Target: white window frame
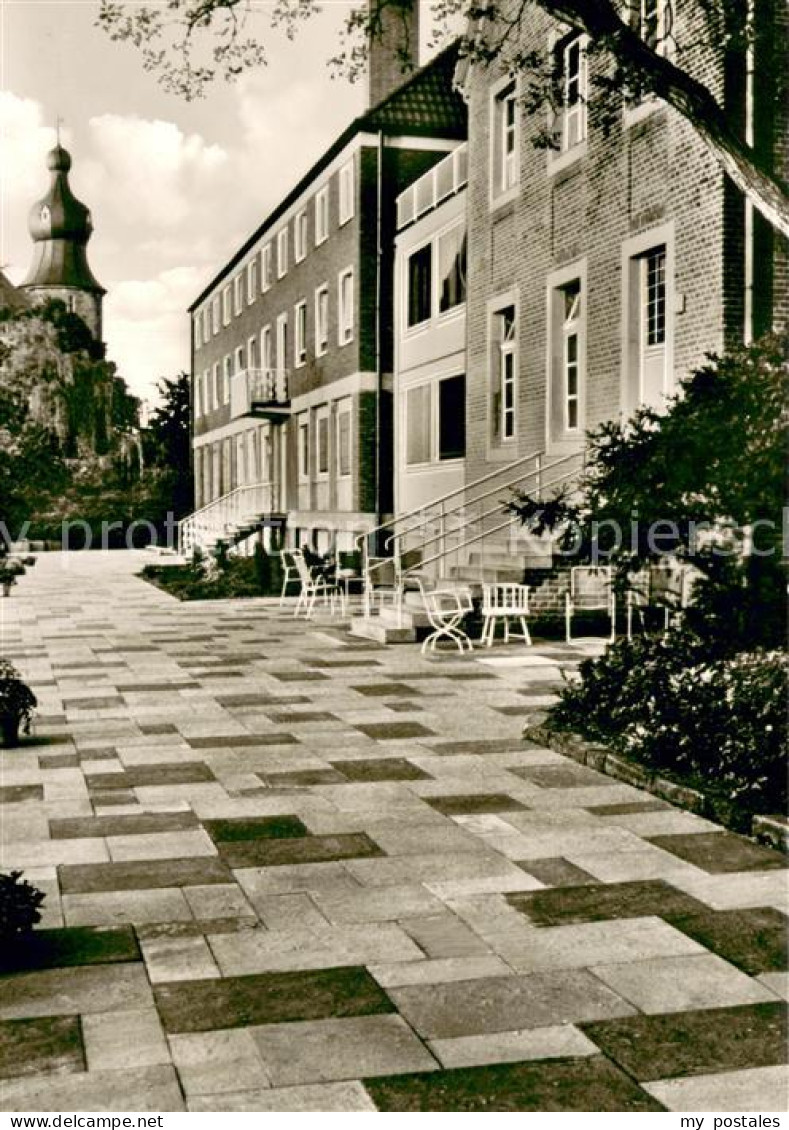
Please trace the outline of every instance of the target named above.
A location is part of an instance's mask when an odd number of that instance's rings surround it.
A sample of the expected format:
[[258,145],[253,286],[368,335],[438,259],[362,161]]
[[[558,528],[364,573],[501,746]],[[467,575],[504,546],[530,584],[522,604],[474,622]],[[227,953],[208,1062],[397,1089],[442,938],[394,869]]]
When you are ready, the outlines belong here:
[[[676,292],[675,246],[675,230],[673,220],[655,228],[649,229],[624,242],[622,246],[622,320],[622,335],[621,406],[624,413],[629,416],[644,399],[642,340],[644,334],[643,319],[643,280],[644,262],[650,253],[661,248],[665,248],[665,336],[662,345],[664,352],[664,401],[676,391],[675,352],[675,310],[683,308],[684,298]],[[633,373],[638,370],[638,388],[633,388]]]
[[303,208],[296,216],[294,222],[294,256],[295,262],[301,262],[306,258],[307,252],[307,241],[308,231],[307,212]]
[[223,289],[222,294],[222,318],[223,326],[229,326],[232,314],[232,302],[231,285],[227,284]]
[[234,373],[239,373],[245,370],[246,366],[245,361],[245,347],[241,345],[234,350]]
[[[488,303],[489,348],[491,371],[489,384],[491,411],[490,443],[493,450],[509,449],[518,439],[519,386],[520,382],[518,338],[520,310],[516,294],[507,294],[492,300]],[[501,333],[504,312],[511,308],[514,312],[512,336],[502,340]],[[506,389],[509,385],[512,390],[512,408],[507,407]],[[495,409],[495,397],[499,396],[497,427],[492,414]],[[510,376],[506,376],[505,371],[509,366]],[[511,427],[506,427],[509,417],[511,421]]]
[[[314,415],[315,477],[316,481],[325,481],[329,479],[332,460],[331,441],[331,417],[330,408],[328,404],[319,407]],[[320,462],[321,454],[320,447],[321,431],[325,427],[326,441],[326,463],[325,468],[321,469]]]
[[203,415],[203,383],[204,373],[195,373],[193,379],[193,391],[194,413],[195,420]]
[[283,372],[287,371],[287,344],[288,316],[287,312],[283,312],[276,318],[276,363],[275,368],[277,372]]
[[212,397],[213,409],[216,410],[219,408],[221,401],[222,363],[218,361],[213,365]]
[[257,255],[248,262],[246,269],[247,304],[250,305],[256,300],[257,294],[257,282],[258,260]]
[[268,324],[261,328],[260,337],[260,368],[264,370],[269,371],[273,369],[272,360],[272,334],[271,325]]
[[[405,256],[405,261],[403,273],[403,284],[404,288],[403,305],[404,331],[409,336],[425,330],[431,323],[437,308],[436,257],[436,249],[432,238],[416,246],[410,248]],[[429,252],[430,274],[429,301],[429,309],[426,316],[420,320],[411,324],[410,319],[410,296],[411,262],[413,258],[427,250]]]
[[[247,367],[249,370],[260,369],[258,351],[258,338],[255,333],[248,338],[246,347],[247,353]],[[256,362],[254,365],[252,364],[253,358]]]
[[307,359],[307,300],[302,300],[294,305],[294,367],[299,368],[305,366]]
[[[408,386],[404,391],[403,404],[403,439],[402,458],[404,470],[408,473],[425,469],[433,465],[436,445],[435,397],[432,386],[436,382],[428,380],[422,380]],[[410,417],[409,404],[410,397],[416,393],[424,394],[426,390],[427,396],[427,410],[430,416],[427,437],[428,452],[425,458],[414,462],[409,461],[409,421]]]
[[[297,474],[299,483],[309,483],[311,478],[311,453],[310,449],[311,433],[309,413],[305,412],[298,416],[297,429],[298,440],[297,445]],[[305,464],[305,454],[306,456],[306,468]]]
[[[326,354],[328,350],[329,338],[329,285],[324,283],[315,290],[315,353],[318,357]],[[325,319],[321,313],[321,298],[325,298]]]
[[226,354],[223,360],[222,371],[222,404],[228,404],[230,396],[230,381],[233,374],[233,354]]
[[201,350],[202,344],[203,329],[202,322],[202,312],[199,312],[193,316],[192,333],[195,351]]
[[[348,267],[339,273],[338,278],[338,345],[343,346],[354,341],[355,315],[355,283],[353,267]],[[346,305],[344,297],[343,284],[346,279],[350,279],[349,300]]]
[[340,227],[352,219],[355,213],[355,163],[353,157],[340,168],[338,177],[339,185],[338,216]]
[[316,247],[327,241],[329,237],[329,185],[327,184],[317,191],[315,198],[315,245]]
[[[561,389],[564,431],[569,434],[578,434],[581,426],[581,372],[582,328],[581,309],[583,301],[583,293],[579,282],[578,290],[573,297],[570,312],[565,314],[562,325],[562,363],[561,367],[562,385]],[[575,342],[575,355],[573,360],[570,355],[570,341]],[[570,377],[574,373],[576,391],[571,392]],[[571,422],[571,402],[575,409],[575,423]],[[564,292],[563,296],[566,307],[567,297]]]
[[203,312],[203,345],[208,344],[210,340],[212,332],[210,306],[205,306]]
[[[572,37],[564,46],[562,52],[562,93],[563,99],[561,129],[561,152],[569,152],[585,142],[587,135],[588,69],[586,47],[587,40],[582,34]],[[573,53],[577,49],[577,70],[570,71],[570,63]],[[571,104],[573,96],[576,100]]]
[[517,82],[506,76],[492,88],[490,96],[490,167],[491,171],[490,186],[491,203],[500,204],[515,198],[520,187],[520,139],[521,117],[518,101],[519,93]]
[[221,329],[221,296],[218,294],[212,298],[212,328],[214,336],[218,335]]
[[277,279],[281,279],[286,276],[288,269],[288,236],[289,232],[287,224],[277,233]]
[[261,292],[264,293],[268,291],[272,284],[272,242],[270,241],[263,246],[261,253]]
[[244,305],[243,296],[244,282],[243,275],[240,271],[235,277],[233,281],[233,306],[234,316],[238,316],[242,313]]
[[[353,403],[350,397],[337,403],[335,422],[336,441],[335,446],[335,457],[336,475],[338,480],[346,480],[352,478],[353,472],[354,445],[353,438]],[[348,467],[347,471],[342,470],[341,451],[341,419],[348,419]]]
[[434,309],[435,315],[439,320],[450,319],[465,311],[468,291],[468,245],[466,241],[466,277],[465,281],[466,291],[462,301],[442,311],[440,307],[441,298],[440,287],[441,283],[440,268],[440,257],[441,241],[453,234],[459,228],[464,238],[468,240],[467,223],[465,219],[451,223],[434,237],[433,285],[434,289]]
[[[676,0],[632,0],[632,9],[635,17],[634,28],[643,39],[648,7],[657,7],[657,17],[658,41],[655,47],[655,52],[671,61],[676,54],[676,45],[672,31],[675,18],[674,4]],[[664,101],[651,92],[633,92],[630,96],[623,99],[623,118],[625,129],[635,125],[665,105]],[[671,29],[667,29],[667,14],[671,10]]]

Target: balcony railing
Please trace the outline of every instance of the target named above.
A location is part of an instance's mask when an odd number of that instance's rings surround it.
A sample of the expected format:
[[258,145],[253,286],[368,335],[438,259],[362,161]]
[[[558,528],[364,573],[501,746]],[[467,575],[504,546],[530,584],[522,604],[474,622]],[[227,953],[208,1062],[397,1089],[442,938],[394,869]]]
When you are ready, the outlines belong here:
[[468,146],[464,144],[454,150],[416,181],[397,198],[397,225],[398,231],[421,217],[467,184],[468,176]]
[[230,402],[231,418],[250,416],[265,418],[275,422],[287,419],[290,413],[289,375],[287,370],[249,368],[234,374],[230,379]]

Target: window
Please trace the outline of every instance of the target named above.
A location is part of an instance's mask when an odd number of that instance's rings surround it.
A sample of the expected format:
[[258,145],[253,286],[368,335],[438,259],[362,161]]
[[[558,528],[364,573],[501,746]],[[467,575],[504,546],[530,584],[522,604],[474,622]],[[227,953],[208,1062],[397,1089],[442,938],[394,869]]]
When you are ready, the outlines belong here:
[[657,53],[665,55],[670,54],[670,46],[672,42],[673,28],[673,9],[670,0],[639,0],[637,7],[639,11],[640,36],[650,48]]
[[279,371],[283,371],[287,369],[287,326],[288,321],[287,314],[282,314],[278,316],[276,326],[276,367]]
[[321,356],[327,353],[329,332],[328,320],[329,310],[329,293],[328,286],[324,285],[316,290],[315,299],[315,351],[317,356]]
[[355,208],[355,189],[354,162],[353,159],[341,168],[339,174],[339,221],[340,227],[353,217]]
[[338,338],[340,346],[353,341],[354,325],[354,278],[352,269],[349,269],[339,275],[338,295],[339,299],[338,304],[339,309]]
[[198,350],[201,348],[202,340],[202,313],[199,313],[194,316],[193,323],[193,337],[195,349]]
[[295,260],[299,262],[305,259],[307,252],[307,216],[306,211],[302,211],[296,217],[294,224],[294,240],[295,248],[294,252]]
[[339,404],[336,418],[337,468],[338,477],[346,477],[352,474],[351,458],[351,435],[352,413],[351,401]]
[[308,417],[305,413],[299,420],[298,433],[298,467],[299,479],[302,481],[308,481],[310,476],[310,450],[309,421]]
[[264,292],[268,290],[272,283],[272,245],[269,243],[262,248],[261,265],[261,290]]
[[649,347],[665,345],[666,337],[666,254],[665,247],[660,247],[649,252],[642,257],[642,298],[644,318],[645,345]]
[[466,269],[467,243],[464,225],[460,225],[438,238],[439,313],[444,313],[464,303],[466,296]]
[[237,316],[241,314],[243,307],[243,278],[241,274],[238,274],[234,280],[233,288],[234,292],[234,314]]
[[193,379],[194,401],[194,413],[195,419],[203,414],[202,397],[202,383],[203,381],[202,374],[195,374]]
[[220,299],[218,295],[212,302],[212,326],[214,336],[220,332]]
[[586,136],[587,73],[585,43],[582,36],[574,36],[561,47],[562,103],[560,142],[562,152],[566,152],[582,142]]
[[261,331],[260,340],[260,367],[265,370],[270,370],[273,368],[272,359],[272,338],[270,325],[266,325]]
[[328,239],[329,229],[329,190],[327,185],[316,194],[315,201],[315,242],[316,246],[322,243]]
[[214,409],[218,408],[221,401],[221,366],[219,362],[214,364],[213,371],[213,393],[212,400]]
[[410,466],[427,463],[431,460],[431,434],[432,430],[431,411],[431,385],[425,384],[407,390],[406,397],[406,463]]
[[203,344],[207,344],[210,340],[211,334],[211,329],[210,308],[206,307],[203,312],[202,327],[203,325]]
[[248,339],[247,347],[248,369],[259,369],[258,341],[256,336],[253,336]]
[[515,437],[516,430],[517,374],[516,339],[516,316],[515,307],[511,305],[505,307],[494,314],[494,340],[493,437],[496,442],[507,442]]
[[466,439],[465,414],[465,375],[442,379],[438,383],[438,461],[457,459],[465,457]]
[[407,323],[410,328],[427,321],[431,315],[432,301],[432,244],[429,244],[410,255],[408,262],[408,268]]
[[327,407],[318,411],[316,422],[317,426],[317,473],[319,477],[327,477],[329,472],[329,409]]
[[288,228],[284,227],[278,234],[277,239],[277,278],[281,278],[286,275],[288,268]]
[[222,313],[223,323],[226,327],[230,323],[231,317],[231,286],[227,284],[222,293]]
[[242,345],[235,350],[235,362],[234,371],[237,373],[242,372],[245,368],[245,351]]
[[227,355],[224,359],[222,389],[222,403],[228,403],[230,392],[230,381],[233,371],[233,360],[232,355]]
[[519,180],[518,126],[519,118],[515,86],[513,82],[495,96],[493,107],[493,195],[497,196],[507,192],[515,187]]
[[299,367],[305,364],[307,356],[307,349],[306,345],[307,335],[307,307],[306,302],[302,301],[297,304],[294,309],[295,316],[294,339],[294,366]]
[[579,408],[580,386],[580,323],[581,289],[579,281],[575,281],[560,289],[562,325],[562,388],[561,392],[564,430],[569,431],[577,431],[579,427],[580,412]]
[[247,301],[249,305],[254,302],[257,294],[257,279],[258,261],[256,257],[247,264]]
[[674,384],[672,315],[674,286],[673,271],[673,225],[667,224],[628,241],[623,248],[623,293],[624,327],[622,385],[624,411],[630,414],[639,404],[661,409],[666,406],[666,397],[672,393]]

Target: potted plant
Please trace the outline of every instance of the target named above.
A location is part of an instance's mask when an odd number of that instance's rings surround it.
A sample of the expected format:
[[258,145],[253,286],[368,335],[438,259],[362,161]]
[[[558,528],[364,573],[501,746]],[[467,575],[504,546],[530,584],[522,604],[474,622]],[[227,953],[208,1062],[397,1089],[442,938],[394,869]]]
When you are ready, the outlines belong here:
[[31,690],[22,679],[17,669],[7,660],[0,659],[0,745],[10,748],[18,744],[20,727],[28,734],[33,711],[37,704],[37,699]]
[[44,901],[46,895],[21,877],[22,871],[13,871],[8,874],[0,874],[0,948],[5,948],[28,936],[41,918],[39,908]]
[[11,559],[0,561],[0,586],[2,589],[4,598],[10,596],[10,591],[12,586],[17,583],[17,577],[25,573],[25,567],[21,562]]

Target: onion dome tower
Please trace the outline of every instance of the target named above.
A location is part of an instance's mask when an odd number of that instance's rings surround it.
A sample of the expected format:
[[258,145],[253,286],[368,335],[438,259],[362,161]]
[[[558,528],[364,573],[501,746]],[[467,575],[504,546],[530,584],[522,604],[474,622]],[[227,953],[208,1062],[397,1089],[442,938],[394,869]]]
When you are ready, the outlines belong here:
[[58,142],[46,158],[52,182],[46,195],[33,206],[29,218],[29,230],[35,245],[34,258],[27,277],[19,287],[35,301],[42,301],[48,298],[60,299],[84,320],[98,343],[102,338],[102,300],[106,291],[93,276],[87,260],[86,245],[92,233],[90,210],[74,196],[69,185],[68,174],[72,164],[70,155]]

